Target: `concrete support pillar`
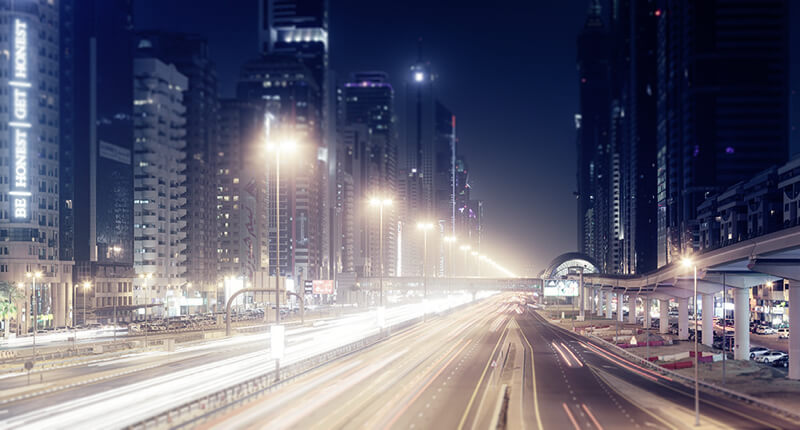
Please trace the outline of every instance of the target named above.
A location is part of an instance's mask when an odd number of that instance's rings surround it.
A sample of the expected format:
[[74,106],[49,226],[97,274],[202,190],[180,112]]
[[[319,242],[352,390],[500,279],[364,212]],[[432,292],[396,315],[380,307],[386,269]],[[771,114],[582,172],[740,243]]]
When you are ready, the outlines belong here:
[[736,288],[734,291],[734,318],[735,334],[734,359],[739,360],[749,360],[750,339],[749,326],[750,315],[749,300],[749,288]]
[[622,322],[624,322],[623,304],[624,298],[622,297],[624,297],[622,293],[616,293],[617,303],[617,321]]
[[678,336],[679,340],[687,340],[689,337],[688,307],[689,298],[678,298],[679,315],[678,322],[679,327]]
[[596,314],[599,316],[603,316],[604,315],[603,310],[603,304],[605,295],[603,291],[602,290],[598,290],[597,297],[597,310]]
[[637,315],[636,308],[636,297],[632,295],[628,295],[628,309],[629,307],[628,323],[633,324],[635,324]]
[[652,322],[651,317],[652,303],[651,299],[647,297],[643,299],[643,327],[647,329],[651,327]]
[[[789,327],[796,327],[796,329],[790,329],[789,348],[789,373],[788,377],[791,379],[800,379],[800,284],[796,281],[791,281],[789,289]],[[791,306],[793,302],[795,305]]]
[[579,302],[579,315],[581,319],[585,319],[585,305],[587,293],[586,288],[582,287],[584,286],[580,284],[579,289],[581,296],[578,298]]
[[593,288],[589,288],[588,290],[588,294],[589,306],[590,314],[595,314],[596,312],[596,292]]
[[708,346],[712,346],[713,342],[713,308],[714,296],[710,294],[704,294],[702,297],[702,344]]
[[67,282],[66,287],[66,307],[67,311],[66,316],[66,322],[67,326],[73,327],[74,325],[73,314],[74,316],[74,302],[73,293],[74,289],[73,285],[69,282]]
[[613,315],[612,314],[612,294],[609,290],[608,292],[605,292],[605,314],[606,318],[611,319],[612,319]]
[[660,320],[659,321],[659,334],[667,334],[669,331],[669,314],[668,316],[669,308],[669,300],[659,299]]

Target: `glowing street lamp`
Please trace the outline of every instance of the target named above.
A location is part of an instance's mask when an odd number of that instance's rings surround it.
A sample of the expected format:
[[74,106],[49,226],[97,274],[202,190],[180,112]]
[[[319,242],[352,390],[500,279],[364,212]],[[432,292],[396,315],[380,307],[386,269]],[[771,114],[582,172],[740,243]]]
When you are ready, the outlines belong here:
[[384,207],[388,207],[392,205],[392,201],[390,198],[382,197],[372,197],[369,202],[370,206],[378,208],[379,212],[379,263],[380,267],[379,269],[380,307],[384,306],[383,282],[384,270],[383,230],[383,215]]
[[[685,257],[681,260],[681,264],[685,269],[693,268],[694,292],[693,300],[694,304],[695,325],[694,344],[694,353],[695,361],[694,366],[695,388],[695,426],[699,426],[700,423],[699,418],[699,385],[698,364],[699,362],[698,351],[697,309],[697,266],[694,260],[689,257]],[[725,345],[723,345],[724,350]]]
[[427,287],[426,272],[427,258],[427,232],[433,229],[433,224],[429,222],[421,222],[417,224],[417,228],[423,232],[423,244],[424,242],[423,251],[423,279],[424,293],[423,297],[427,299]]

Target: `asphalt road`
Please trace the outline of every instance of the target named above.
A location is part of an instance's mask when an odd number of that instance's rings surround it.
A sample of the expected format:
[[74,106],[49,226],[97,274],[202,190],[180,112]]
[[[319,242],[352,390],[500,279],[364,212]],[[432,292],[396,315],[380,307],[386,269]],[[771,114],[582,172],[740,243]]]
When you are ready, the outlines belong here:
[[[538,408],[544,428],[582,429],[619,428],[684,428],[693,424],[693,420],[678,422],[673,415],[658,412],[678,408],[694,413],[694,390],[641,367],[571,332],[555,327],[533,312],[529,310],[518,322],[532,347],[538,392]],[[798,428],[799,424],[771,414],[750,405],[718,395],[701,392],[700,401],[701,424],[715,423],[739,429]],[[639,399],[626,395],[600,378],[599,374],[606,374],[635,386],[639,391],[659,398],[659,408],[643,408],[639,406]]]
[[204,424],[203,428],[226,429],[236,428],[359,429],[443,429],[474,428],[474,424],[491,415],[493,399],[487,399],[484,394],[491,383],[492,361],[496,361],[507,332],[508,325],[516,313],[498,297],[469,308],[420,324],[365,351],[335,362],[297,380],[286,386],[227,414]]

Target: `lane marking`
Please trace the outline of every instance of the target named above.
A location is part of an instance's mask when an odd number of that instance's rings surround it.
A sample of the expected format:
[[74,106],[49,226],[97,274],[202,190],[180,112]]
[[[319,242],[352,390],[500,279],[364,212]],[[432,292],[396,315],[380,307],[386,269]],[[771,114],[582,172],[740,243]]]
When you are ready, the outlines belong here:
[[534,403],[534,407],[538,429],[540,430],[544,430],[542,423],[540,414],[539,410],[538,397],[536,383],[536,377],[534,361],[534,351],[532,346],[528,340],[521,326],[518,325],[519,329],[519,332],[530,350],[531,363],[532,385],[533,397]]
[[483,371],[467,405],[457,428],[459,430],[463,429],[463,427],[476,397],[479,389],[492,362],[494,357],[508,330],[508,326],[507,324],[501,333],[495,346],[487,361]]
[[580,430],[580,428],[575,418],[569,409],[566,403],[562,403],[563,408],[565,412],[574,426],[575,430]]
[[603,428],[599,423],[586,404],[584,403],[582,406],[584,410],[598,430],[603,430]]
[[[394,424],[422,394],[451,363],[473,340],[470,339],[446,362],[434,376],[430,378],[426,384],[421,389],[417,391],[415,395],[399,410],[385,427],[387,429],[391,428]],[[457,345],[456,343],[451,350]],[[447,354],[444,355],[446,358]]]

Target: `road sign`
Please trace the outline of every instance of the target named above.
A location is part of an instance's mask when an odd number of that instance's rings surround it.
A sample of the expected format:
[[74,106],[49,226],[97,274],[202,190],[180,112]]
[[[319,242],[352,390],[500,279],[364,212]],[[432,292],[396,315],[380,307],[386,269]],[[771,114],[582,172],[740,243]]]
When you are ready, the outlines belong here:
[[334,291],[333,282],[332,280],[313,280],[313,294],[333,294]]
[[24,363],[24,369],[30,371],[34,366],[34,362],[30,360],[29,360]]
[[313,292],[313,281],[309,280],[305,280],[304,283],[304,290],[305,294],[312,294]]

